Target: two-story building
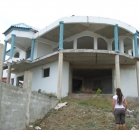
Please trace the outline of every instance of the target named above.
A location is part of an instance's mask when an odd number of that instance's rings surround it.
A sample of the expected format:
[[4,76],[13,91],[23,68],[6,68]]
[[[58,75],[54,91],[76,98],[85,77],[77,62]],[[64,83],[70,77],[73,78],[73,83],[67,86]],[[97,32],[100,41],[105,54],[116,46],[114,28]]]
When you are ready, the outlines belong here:
[[[85,16],[86,17],[74,16],[69,17],[65,17],[60,19],[40,30],[37,29],[22,23],[20,24],[13,25],[4,32],[5,37],[4,60],[4,64],[3,68],[8,69],[7,78],[7,82],[11,82],[13,84],[18,86],[20,82],[24,80],[24,72],[28,70],[33,73],[32,90],[38,91],[39,89],[48,93],[53,93],[59,98],[67,96],[70,92],[80,92],[81,87],[89,88],[95,91],[99,88],[102,89],[102,93],[106,94],[110,94],[114,93],[116,87],[120,87],[122,90],[125,96],[137,97],[139,92],[139,73],[138,52],[139,34],[137,30],[133,27],[127,24],[120,21],[106,18]],[[11,44],[11,49],[8,51],[6,51],[7,42]],[[5,62],[5,56],[9,54],[9,59]],[[16,75],[11,77],[11,73]]]

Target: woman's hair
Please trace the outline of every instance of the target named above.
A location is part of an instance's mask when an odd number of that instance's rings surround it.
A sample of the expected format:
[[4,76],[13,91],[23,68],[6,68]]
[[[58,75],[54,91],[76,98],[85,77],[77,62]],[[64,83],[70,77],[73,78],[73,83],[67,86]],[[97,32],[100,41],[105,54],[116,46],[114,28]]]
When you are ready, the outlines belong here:
[[117,101],[119,105],[122,103],[122,99],[123,95],[120,88],[117,88],[116,91],[116,93],[118,97],[117,99],[119,99]]

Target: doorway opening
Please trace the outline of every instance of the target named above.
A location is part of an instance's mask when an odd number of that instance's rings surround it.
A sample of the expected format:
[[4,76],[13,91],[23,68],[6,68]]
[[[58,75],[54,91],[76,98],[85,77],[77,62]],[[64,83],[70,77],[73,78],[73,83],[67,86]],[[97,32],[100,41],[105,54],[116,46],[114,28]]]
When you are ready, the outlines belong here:
[[17,86],[18,86],[22,88],[23,86],[24,79],[24,75],[17,77],[16,87]]
[[102,90],[102,94],[112,94],[112,69],[75,69],[73,70],[72,81],[72,92],[75,93],[84,93],[89,92],[89,89],[91,93],[96,93],[97,90],[100,89]]

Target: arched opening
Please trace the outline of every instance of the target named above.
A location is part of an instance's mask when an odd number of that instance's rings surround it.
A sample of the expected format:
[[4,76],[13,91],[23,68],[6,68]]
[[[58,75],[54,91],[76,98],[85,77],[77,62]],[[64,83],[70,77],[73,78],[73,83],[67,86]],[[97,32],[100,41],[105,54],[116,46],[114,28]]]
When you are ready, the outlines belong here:
[[102,38],[98,38],[97,41],[98,46],[98,50],[107,50],[107,42]]
[[63,44],[63,48],[66,49],[73,49],[73,41],[69,42],[64,42]]
[[[113,40],[112,45],[112,50],[115,51],[115,44]],[[118,51],[119,49],[119,40],[118,42]]]
[[14,58],[19,58],[19,52],[17,52],[14,54]]
[[131,50],[133,49],[132,44],[132,40],[131,39],[127,37],[127,38],[124,39],[124,53],[128,54],[129,55],[133,55],[133,54]]
[[89,36],[84,36],[77,39],[77,49],[93,49],[94,47],[94,38]]

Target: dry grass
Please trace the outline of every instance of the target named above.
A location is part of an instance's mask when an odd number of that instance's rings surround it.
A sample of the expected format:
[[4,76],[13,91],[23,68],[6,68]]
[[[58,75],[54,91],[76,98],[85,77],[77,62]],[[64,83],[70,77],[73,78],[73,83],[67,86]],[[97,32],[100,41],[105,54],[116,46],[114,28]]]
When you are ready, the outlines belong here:
[[[33,124],[35,125],[39,125],[42,129],[43,130],[105,130],[115,130],[114,116],[113,115],[111,112],[111,97],[109,96],[105,96],[99,95],[101,96],[97,96],[90,94],[72,94],[66,98],[63,98],[62,101],[63,102],[67,101],[68,103],[69,104],[65,107],[59,110],[53,110],[48,113],[42,120],[38,120]],[[127,130],[130,130],[133,125],[134,125],[134,121],[129,119],[128,121],[128,123],[129,121]]]
[[95,93],[97,92],[93,91],[93,89],[82,86],[80,90],[82,93]]

